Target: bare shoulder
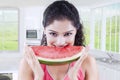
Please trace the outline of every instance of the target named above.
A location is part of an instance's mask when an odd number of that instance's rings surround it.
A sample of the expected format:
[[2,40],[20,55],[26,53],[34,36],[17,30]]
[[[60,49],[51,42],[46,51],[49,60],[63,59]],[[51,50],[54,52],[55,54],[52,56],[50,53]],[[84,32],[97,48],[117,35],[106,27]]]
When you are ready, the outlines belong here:
[[97,67],[96,61],[95,58],[90,55],[89,54],[83,62],[82,66],[84,70],[96,69],[94,68]]
[[96,61],[95,58],[90,55],[88,55],[85,60],[83,64],[86,66],[90,66],[88,67],[92,66],[91,67],[95,65],[96,65]]
[[[86,78],[85,80],[98,80],[98,69],[97,64],[95,58],[89,55],[88,55],[86,59],[84,61],[82,65],[82,68],[85,74]],[[92,74],[91,75],[91,73],[92,73]]]

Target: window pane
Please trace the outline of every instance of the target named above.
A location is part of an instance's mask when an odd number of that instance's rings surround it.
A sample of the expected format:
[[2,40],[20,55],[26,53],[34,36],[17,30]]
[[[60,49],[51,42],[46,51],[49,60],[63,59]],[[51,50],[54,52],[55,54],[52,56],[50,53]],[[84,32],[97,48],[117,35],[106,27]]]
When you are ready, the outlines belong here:
[[11,10],[5,10],[3,11],[4,15],[4,21],[7,22],[17,22],[18,20],[18,11],[14,10],[15,11]]
[[5,29],[4,30],[4,37],[3,35],[4,41],[4,50],[17,50],[18,48],[18,27],[15,26],[18,26],[18,23],[7,23],[5,24],[4,25]]
[[3,23],[0,23],[0,50],[2,50],[3,44]]
[[2,12],[3,11],[0,11],[0,21],[1,23],[3,19]]
[[110,18],[108,18],[110,17],[106,18],[106,50],[109,51],[111,43],[110,40]]
[[112,19],[112,23],[111,30],[111,50],[114,51],[115,51],[115,17],[114,16],[110,19]]
[[119,16],[120,16],[118,12],[120,11],[120,5],[119,8],[117,4],[112,4],[114,5],[107,6],[105,11],[108,11],[109,14],[107,15],[106,22],[106,50],[115,52],[119,52],[119,27],[120,23],[119,25],[120,20],[119,22]]
[[90,13],[90,9],[87,8],[83,9],[85,8],[81,9],[80,10],[80,16],[81,14],[80,18],[82,18],[79,20],[82,20],[84,28],[84,32],[85,40],[85,44],[88,45],[90,44],[90,20],[91,14]]
[[0,12],[0,20],[1,18],[0,25],[0,51],[14,51],[18,50],[18,10],[14,9],[1,9]]
[[4,45],[3,48],[4,46],[3,50],[18,50],[18,40],[8,40],[4,41]]
[[4,28],[4,34],[3,38],[6,40],[18,40],[18,26],[17,28],[18,24],[19,23],[8,23],[4,24],[4,26],[5,30]]
[[102,12],[101,7],[99,10],[99,8],[95,10],[95,44],[94,44],[96,49],[100,49],[100,48],[101,44],[100,46],[101,42],[101,33],[102,19]]
[[[94,11],[95,21],[95,37],[94,35],[95,41],[95,48],[100,49],[101,49],[101,46],[105,47],[106,51],[119,52],[120,50],[119,51],[120,44],[119,46],[120,42],[119,44],[119,38],[120,34],[119,36],[120,30],[120,3],[116,3],[118,4],[105,5],[107,6],[100,7],[93,10]],[[100,39],[104,38],[102,32],[104,32],[106,34],[105,37],[105,41],[104,41]],[[100,30],[105,29],[106,29],[106,32],[102,31]],[[106,43],[104,44],[100,45],[102,44],[100,43]],[[104,27],[106,26],[106,28],[102,28]]]
[[84,29],[85,27],[85,39],[86,45],[89,45],[90,43],[90,22],[86,21],[85,23],[84,21],[84,27],[85,25]]

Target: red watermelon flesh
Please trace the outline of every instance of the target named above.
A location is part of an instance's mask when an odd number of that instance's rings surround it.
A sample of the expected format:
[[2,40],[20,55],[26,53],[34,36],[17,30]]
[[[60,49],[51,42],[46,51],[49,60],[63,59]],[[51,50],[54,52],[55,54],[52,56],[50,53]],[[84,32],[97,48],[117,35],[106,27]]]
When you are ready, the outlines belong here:
[[[74,60],[79,57],[80,57],[81,54],[83,54],[79,52],[83,52],[82,51],[84,47],[82,46],[71,46],[61,47],[57,47],[43,46],[33,46],[30,48],[32,48],[35,54],[38,58],[40,61],[40,62],[44,62],[46,65],[46,63],[49,64],[47,63],[54,64],[56,61],[58,63],[69,62]],[[78,55],[79,54],[80,55],[75,57],[73,58],[72,59],[73,56]]]

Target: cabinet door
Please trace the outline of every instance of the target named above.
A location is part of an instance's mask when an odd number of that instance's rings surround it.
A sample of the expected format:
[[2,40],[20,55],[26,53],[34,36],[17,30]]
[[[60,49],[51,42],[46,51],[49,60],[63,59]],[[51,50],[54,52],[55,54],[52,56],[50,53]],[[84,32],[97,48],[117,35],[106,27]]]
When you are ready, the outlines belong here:
[[105,67],[101,65],[98,65],[99,77],[100,79],[98,80],[106,80],[105,77],[106,79],[106,75],[107,73]]
[[107,67],[103,65],[98,64],[100,65],[98,65],[99,72],[99,76],[100,80],[120,80],[120,71],[114,70]]

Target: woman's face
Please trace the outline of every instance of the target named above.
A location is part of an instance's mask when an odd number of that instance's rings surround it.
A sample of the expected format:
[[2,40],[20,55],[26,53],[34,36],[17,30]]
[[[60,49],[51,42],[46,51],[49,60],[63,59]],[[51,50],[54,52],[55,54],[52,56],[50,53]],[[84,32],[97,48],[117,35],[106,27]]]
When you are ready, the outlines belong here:
[[54,22],[46,27],[44,31],[44,33],[46,34],[47,42],[48,47],[49,46],[62,47],[72,45],[74,45],[75,38],[76,32],[76,28],[72,25],[71,21],[64,19],[66,20],[54,20]]

